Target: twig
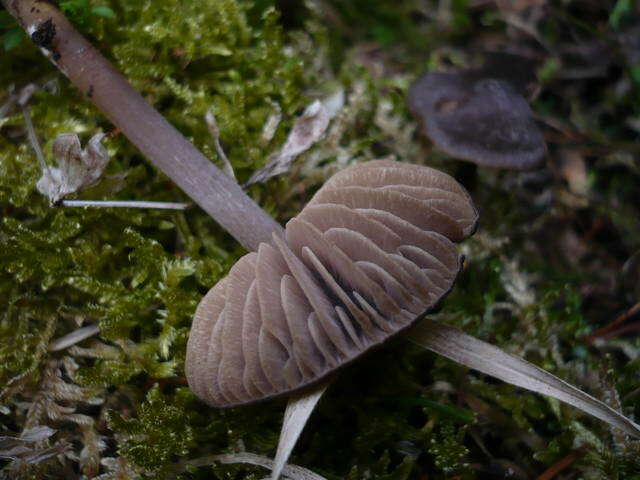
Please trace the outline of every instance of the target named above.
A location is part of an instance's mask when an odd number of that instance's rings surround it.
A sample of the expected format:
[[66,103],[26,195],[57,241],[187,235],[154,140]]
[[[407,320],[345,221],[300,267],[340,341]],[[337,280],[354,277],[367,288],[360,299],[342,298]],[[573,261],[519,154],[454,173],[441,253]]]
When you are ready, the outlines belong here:
[[32,122],[28,107],[22,105],[22,111],[24,118],[27,131],[28,140],[32,147],[35,153],[37,159],[40,165],[42,172],[46,172],[51,177],[51,173],[47,164],[45,160],[43,152],[40,145]]
[[72,83],[92,101],[139,149],[150,160],[246,248],[256,250],[260,242],[269,241],[273,232],[282,232],[282,227],[277,223],[246,195],[238,184],[218,169],[157,112],[96,49],[83,38],[52,3],[36,0],[0,0],[9,12],[16,17],[31,38]]
[[185,210],[191,206],[187,203],[167,202],[139,201],[104,201],[82,200],[62,200],[59,206],[68,207],[97,207],[108,208],[106,207],[127,208],[154,209],[179,210]]
[[28,102],[35,92],[41,88],[35,83],[29,83],[16,92],[14,86],[9,87],[9,92],[4,104],[0,105],[0,118],[3,118],[10,113],[13,108],[17,105],[21,108],[25,108]]
[[511,13],[504,13],[502,16],[504,22],[508,25],[530,36],[538,42],[543,48],[549,52],[553,52],[553,51],[549,44],[543,39],[535,25],[530,22],[526,22],[516,15]]
[[213,112],[210,108],[205,115],[205,120],[212,136],[214,140],[214,144],[217,152],[222,161],[223,165],[223,171],[229,176],[234,179],[236,178],[233,168],[220,143],[220,135],[216,120]]
[[616,319],[587,336],[582,339],[582,342],[589,344],[593,343],[595,339],[605,336],[612,330],[619,325],[639,312],[640,312],[640,302],[639,302],[618,316]]
[[569,454],[552,465],[539,476],[538,476],[536,480],[552,480],[561,472],[572,465],[576,461],[582,457],[587,453],[587,449],[585,447],[581,447],[577,449],[569,453]]
[[63,350],[92,336],[99,332],[99,326],[96,324],[83,327],[76,330],[53,341],[49,346],[48,350],[52,352],[55,351]]
[[635,322],[620,327],[601,336],[601,339],[605,340],[617,337],[626,334],[640,330],[640,322]]

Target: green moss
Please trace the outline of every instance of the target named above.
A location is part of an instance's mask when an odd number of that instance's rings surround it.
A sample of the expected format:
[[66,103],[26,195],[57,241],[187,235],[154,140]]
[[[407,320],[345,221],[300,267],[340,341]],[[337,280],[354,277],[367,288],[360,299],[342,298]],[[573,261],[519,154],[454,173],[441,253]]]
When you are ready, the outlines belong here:
[[170,464],[175,458],[187,455],[193,448],[196,442],[194,429],[191,425],[195,416],[192,398],[184,389],[179,390],[169,397],[162,395],[156,385],[148,392],[145,400],[136,413],[137,417],[128,419],[122,417],[119,412],[111,411],[108,418],[110,428],[126,438],[121,444],[119,449],[120,453],[136,464],[151,472],[155,472]]

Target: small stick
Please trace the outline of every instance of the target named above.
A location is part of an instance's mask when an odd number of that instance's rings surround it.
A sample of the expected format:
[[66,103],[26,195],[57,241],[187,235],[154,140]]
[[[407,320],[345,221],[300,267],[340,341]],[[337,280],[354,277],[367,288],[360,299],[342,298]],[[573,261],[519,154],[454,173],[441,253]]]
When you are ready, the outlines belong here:
[[583,343],[589,344],[593,343],[595,339],[599,338],[604,336],[616,327],[639,312],[640,312],[640,302],[639,302],[618,316],[616,319],[587,336],[582,339]]
[[627,324],[605,334],[600,337],[601,339],[605,340],[614,338],[632,332],[640,330],[640,322],[632,322],[634,323]]
[[22,105],[22,112],[25,120],[25,124],[29,141],[34,151],[40,165],[43,173],[47,173],[51,178],[51,173],[47,164],[45,160],[43,152],[40,145],[33,125],[28,107]]
[[552,465],[539,476],[538,476],[536,480],[551,480],[555,478],[561,472],[569,467],[579,459],[587,453],[587,449],[583,446],[571,452],[566,456]]
[[63,350],[84,340],[98,333],[100,329],[98,325],[94,324],[77,329],[53,341],[49,346],[48,350],[52,352]]
[[221,145],[220,140],[220,135],[216,120],[212,110],[210,108],[205,115],[205,120],[207,124],[209,130],[214,140],[214,144],[217,152],[222,161],[223,165],[223,171],[230,177],[236,179],[235,174],[232,166]]
[[175,210],[185,210],[192,205],[187,203],[169,202],[137,201],[105,201],[83,200],[62,200],[59,206],[68,207],[100,207],[105,208],[109,207],[122,208],[158,209]]

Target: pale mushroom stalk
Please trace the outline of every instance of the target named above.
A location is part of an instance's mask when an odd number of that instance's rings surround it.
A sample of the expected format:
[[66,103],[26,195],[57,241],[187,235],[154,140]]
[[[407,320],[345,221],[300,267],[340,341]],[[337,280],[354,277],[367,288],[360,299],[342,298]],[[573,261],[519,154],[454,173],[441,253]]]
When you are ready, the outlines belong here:
[[248,197],[234,180],[222,172],[181,134],[136,91],[108,60],[81,35],[52,3],[35,0],[0,0],[7,9],[19,22],[42,51],[79,90],[84,93],[109,120],[122,131],[141,152],[247,249],[256,250],[259,244],[270,239],[272,233],[282,231],[282,227]]

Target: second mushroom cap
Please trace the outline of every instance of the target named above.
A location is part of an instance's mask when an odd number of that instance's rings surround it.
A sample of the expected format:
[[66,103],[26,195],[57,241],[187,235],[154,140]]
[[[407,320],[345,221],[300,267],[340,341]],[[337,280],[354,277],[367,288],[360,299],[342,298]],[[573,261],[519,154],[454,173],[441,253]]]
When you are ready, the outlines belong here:
[[430,72],[423,75],[410,88],[408,100],[410,110],[419,121],[424,135],[431,139],[438,147],[450,155],[487,167],[523,170],[539,167],[544,160],[546,149],[544,139],[534,120],[529,103],[510,84],[502,80],[482,76],[473,71],[457,73]]

